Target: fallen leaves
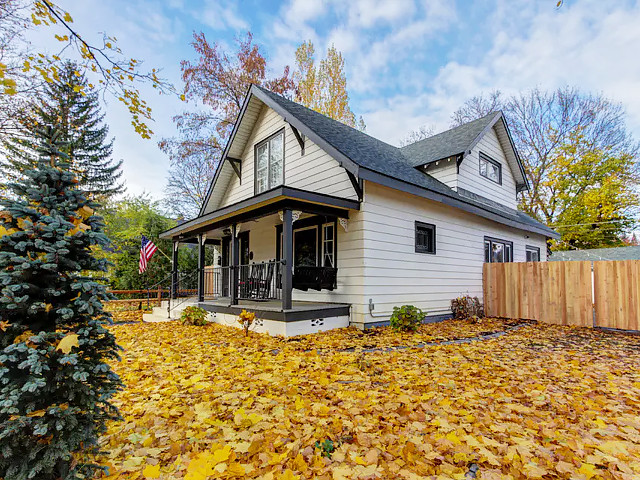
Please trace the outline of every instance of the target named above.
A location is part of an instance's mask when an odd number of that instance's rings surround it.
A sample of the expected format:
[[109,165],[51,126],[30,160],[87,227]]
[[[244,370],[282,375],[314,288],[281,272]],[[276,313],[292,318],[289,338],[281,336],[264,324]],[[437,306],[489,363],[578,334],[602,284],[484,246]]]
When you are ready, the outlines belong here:
[[56,348],[56,350],[60,351],[65,354],[69,354],[73,347],[79,347],[78,336],[77,334],[68,334],[61,339]]
[[444,341],[502,329],[506,323],[492,319],[480,325],[457,321],[422,326],[416,337],[388,333],[386,328],[374,334],[345,329],[294,339],[277,338],[256,334],[244,338],[237,329],[215,325],[193,328],[176,323],[138,324],[111,327],[125,350],[122,363],[113,365],[128,387],[116,399],[125,421],[110,424],[101,446],[106,453],[99,461],[110,467],[111,478],[147,478],[204,480],[210,478],[318,479],[463,478],[477,464],[479,479],[629,479],[640,478],[640,338],[581,329],[540,325],[525,326],[495,340],[384,351],[362,349],[401,345],[400,340],[420,343],[429,338]]

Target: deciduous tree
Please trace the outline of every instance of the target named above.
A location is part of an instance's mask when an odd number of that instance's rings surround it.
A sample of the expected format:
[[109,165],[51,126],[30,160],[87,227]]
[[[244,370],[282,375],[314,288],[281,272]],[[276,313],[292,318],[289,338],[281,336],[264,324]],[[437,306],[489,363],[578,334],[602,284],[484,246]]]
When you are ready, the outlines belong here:
[[306,41],[301,44],[296,51],[296,68],[293,77],[296,82],[296,101],[316,111],[350,126],[364,131],[366,128],[362,116],[357,120],[349,105],[349,100],[344,60],[341,53],[333,46],[329,47],[326,57],[320,60],[319,67],[315,63],[315,47],[311,41]]
[[184,93],[186,99],[195,103],[196,109],[184,112],[173,119],[178,129],[178,137],[163,139],[158,145],[169,156],[171,164],[169,172],[166,203],[172,213],[189,217],[196,215],[205,197],[208,184],[220,159],[222,149],[231,132],[242,105],[245,96],[251,84],[257,84],[277,93],[290,96],[294,85],[287,66],[280,75],[272,76],[269,71],[266,58],[249,33],[243,38],[237,40],[237,50],[232,53],[226,51],[217,43],[210,45],[203,32],[194,34],[192,45],[198,56],[197,62],[182,61],[182,78],[185,84]]
[[[624,108],[601,95],[586,94],[575,88],[566,87],[551,91],[535,89],[505,98],[496,90],[488,96],[480,95],[472,98],[452,115],[452,127],[483,116],[492,111],[503,110],[506,116],[532,190],[520,194],[520,208],[527,213],[550,225],[560,224],[558,217],[561,213],[563,203],[556,198],[560,194],[550,176],[553,172],[557,172],[558,162],[567,155],[568,151],[574,150],[581,155],[571,154],[576,162],[582,154],[592,151],[593,155],[605,155],[620,158],[631,158],[629,169],[635,170],[638,151],[638,145],[626,129]],[[634,177],[619,171],[621,177],[631,182]],[[608,162],[612,168],[623,163]],[[582,146],[578,148],[576,141],[582,142]],[[595,160],[591,159],[584,160],[588,164]]]

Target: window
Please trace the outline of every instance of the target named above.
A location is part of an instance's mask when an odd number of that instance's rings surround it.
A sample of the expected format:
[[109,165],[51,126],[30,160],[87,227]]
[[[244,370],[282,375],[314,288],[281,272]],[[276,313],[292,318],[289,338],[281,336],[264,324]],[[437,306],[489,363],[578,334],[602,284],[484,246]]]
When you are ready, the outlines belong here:
[[323,237],[322,241],[323,255],[322,266],[335,268],[335,228],[333,223],[329,223],[322,226]]
[[539,262],[540,260],[540,248],[526,245],[526,261],[529,262]]
[[513,261],[513,246],[512,242],[486,237],[484,238],[485,261],[487,263],[504,263]]
[[492,159],[481,152],[479,160],[479,169],[480,175],[496,183],[501,184],[502,182],[502,167],[500,163]]
[[284,130],[281,130],[267,139],[256,145],[255,150],[255,193],[258,194],[282,184],[284,175]]
[[435,225],[415,221],[415,252],[419,253],[436,254],[436,229]]

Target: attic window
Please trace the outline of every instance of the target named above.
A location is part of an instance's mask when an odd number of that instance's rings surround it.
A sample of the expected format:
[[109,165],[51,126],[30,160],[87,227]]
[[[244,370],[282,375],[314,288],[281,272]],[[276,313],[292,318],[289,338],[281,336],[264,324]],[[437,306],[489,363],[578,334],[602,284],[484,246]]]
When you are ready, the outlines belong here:
[[502,167],[500,163],[484,154],[485,153],[480,152],[479,165],[479,171],[480,175],[498,184],[502,184]]
[[255,150],[255,194],[261,193],[282,184],[283,183],[284,163],[284,129],[283,129],[256,145]]

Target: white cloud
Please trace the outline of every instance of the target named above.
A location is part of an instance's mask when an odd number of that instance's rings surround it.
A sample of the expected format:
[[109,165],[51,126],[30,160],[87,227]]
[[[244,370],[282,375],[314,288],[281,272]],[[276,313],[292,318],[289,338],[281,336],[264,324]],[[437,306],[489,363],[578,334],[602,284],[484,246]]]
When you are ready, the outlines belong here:
[[191,13],[193,17],[207,26],[215,30],[224,30],[229,29],[237,31],[249,29],[249,24],[243,19],[241,14],[237,10],[238,3],[231,1],[205,0],[203,7]]
[[[640,137],[640,64],[637,59],[640,42],[640,6],[624,4],[614,8],[596,0],[566,5],[559,11],[552,8],[527,9],[526,3],[510,2],[509,8],[520,15],[517,21],[500,23],[505,12],[500,12],[491,30],[495,32],[486,54],[466,64],[452,60],[441,67],[430,84],[417,96],[410,94],[395,97],[395,101],[364,115],[370,133],[395,144],[403,135],[398,126],[399,115],[409,116],[415,128],[424,123],[436,123],[440,129],[447,127],[451,113],[472,95],[496,89],[508,94],[538,86],[550,89],[566,85],[574,85],[585,91],[599,92],[627,106],[629,127]],[[406,107],[408,99],[413,99],[413,109]],[[424,112],[428,112],[429,118],[424,121]]]

